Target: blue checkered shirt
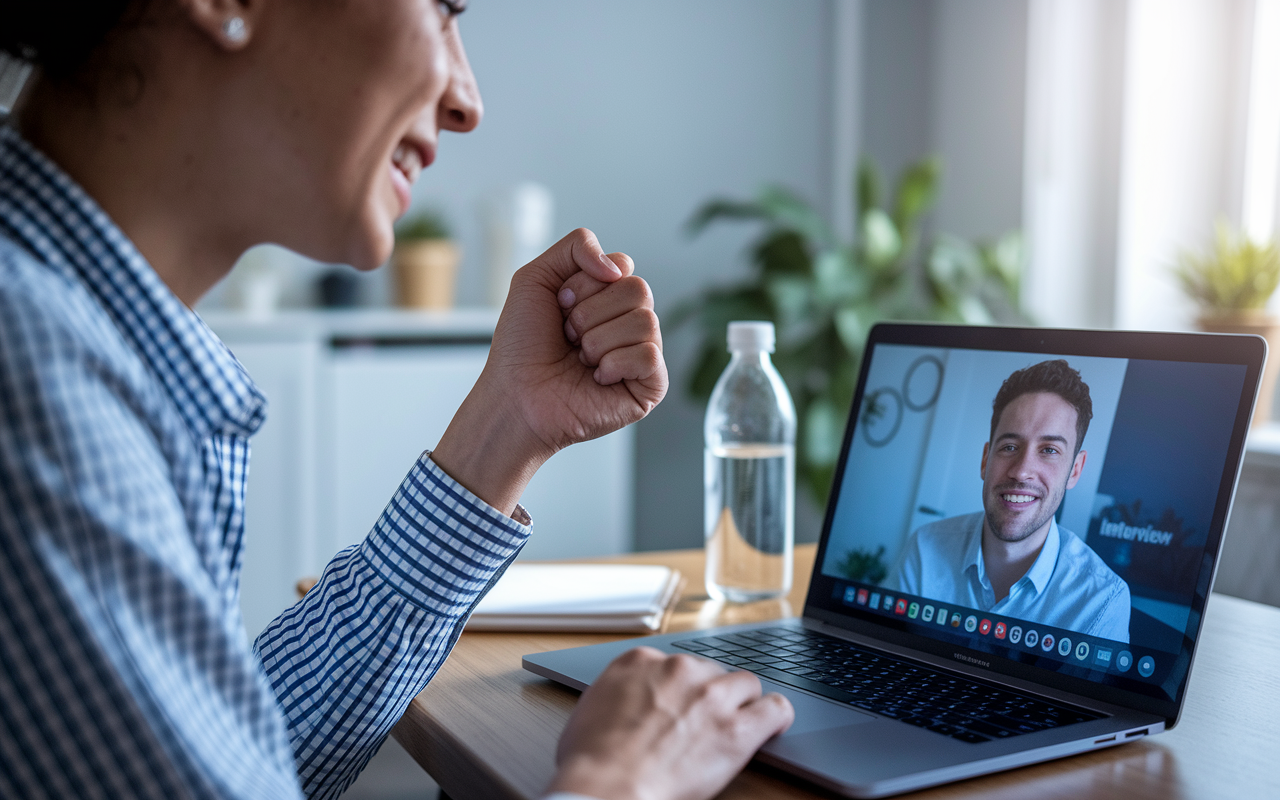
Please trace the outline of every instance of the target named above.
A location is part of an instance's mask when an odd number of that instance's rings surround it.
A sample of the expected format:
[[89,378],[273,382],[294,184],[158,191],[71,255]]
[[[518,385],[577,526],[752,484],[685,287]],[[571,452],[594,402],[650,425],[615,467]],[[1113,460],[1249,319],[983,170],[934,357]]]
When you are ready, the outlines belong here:
[[335,797],[354,779],[446,657],[470,610],[526,541],[531,529],[492,509],[446,476],[425,455],[413,467],[364,541],[337,554],[309,595],[274,621],[251,645],[243,633],[238,603],[249,436],[264,422],[265,400],[224,344],[171,293],[120,230],[82,190],[10,128],[0,129],[0,798],[244,798]]

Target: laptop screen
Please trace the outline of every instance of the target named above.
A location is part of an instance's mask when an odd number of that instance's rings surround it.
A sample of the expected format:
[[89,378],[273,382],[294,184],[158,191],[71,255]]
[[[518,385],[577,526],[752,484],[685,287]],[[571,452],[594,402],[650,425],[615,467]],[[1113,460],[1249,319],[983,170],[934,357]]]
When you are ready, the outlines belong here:
[[883,326],[871,338],[846,436],[810,594],[810,605],[933,643],[931,649],[971,663],[1048,672],[1165,701],[1180,700],[1239,464],[1263,349],[1258,339],[1183,335]]

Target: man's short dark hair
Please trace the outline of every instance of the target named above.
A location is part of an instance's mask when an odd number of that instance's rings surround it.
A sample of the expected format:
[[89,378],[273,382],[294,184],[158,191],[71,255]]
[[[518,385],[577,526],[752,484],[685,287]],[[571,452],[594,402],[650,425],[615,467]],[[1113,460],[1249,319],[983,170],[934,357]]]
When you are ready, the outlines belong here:
[[1051,393],[1057,395],[1077,411],[1075,453],[1079,453],[1092,416],[1092,405],[1088,385],[1084,383],[1078,371],[1070,367],[1066,360],[1058,359],[1039,363],[1015,372],[1004,381],[994,400],[990,436],[994,437],[999,419],[1006,407],[1014,400],[1022,395],[1038,393]]

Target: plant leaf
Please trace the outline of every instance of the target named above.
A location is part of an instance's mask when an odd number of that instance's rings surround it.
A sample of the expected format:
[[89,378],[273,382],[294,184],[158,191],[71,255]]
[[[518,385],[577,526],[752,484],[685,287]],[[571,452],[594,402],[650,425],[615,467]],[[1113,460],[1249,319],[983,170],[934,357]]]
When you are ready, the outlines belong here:
[[811,274],[811,258],[804,238],[794,230],[782,229],[767,234],[754,248],[753,258],[760,267],[765,281],[776,275],[795,275],[806,276]]
[[751,285],[745,285],[740,287],[709,292],[703,299],[698,317],[705,337],[723,348],[728,323],[737,320],[762,320],[775,321],[773,309],[763,288]]
[[809,405],[805,419],[805,436],[807,459],[808,464],[812,466],[827,466],[835,464],[838,457],[841,444],[840,436],[842,432],[838,414],[829,398],[821,397],[816,399]]
[[1203,314],[1216,315],[1263,308],[1280,284],[1280,247],[1275,240],[1260,244],[1252,241],[1241,232],[1235,231],[1224,221],[1219,221],[1215,233],[1215,248],[1210,254],[1180,253],[1175,273],[1188,295],[1200,305]]
[[817,304],[825,309],[843,305],[854,299],[865,296],[868,289],[868,278],[858,267],[855,254],[851,250],[843,248],[836,250],[830,250],[820,253],[814,261],[813,271],[816,280],[815,297]]
[[696,236],[710,223],[717,220],[738,220],[769,219],[769,211],[755,202],[745,202],[718,198],[709,201],[697,209],[686,224],[686,232],[691,236]]
[[778,227],[793,231],[819,248],[826,248],[834,242],[826,221],[807,203],[785,187],[775,185],[765,187],[760,193],[757,202],[760,207],[768,212],[771,222]]
[[966,295],[981,283],[983,272],[983,264],[976,247],[968,242],[950,236],[939,236],[929,256],[927,264],[927,273],[931,286],[939,297],[951,302],[955,298]]
[[962,322],[972,325],[990,325],[995,321],[988,309],[976,295],[965,295],[958,300],[957,309]]
[[847,307],[838,310],[835,314],[835,327],[840,340],[845,349],[851,353],[861,353],[865,347],[870,330],[877,320],[875,313],[868,313],[868,309],[862,309]]
[[931,156],[908,166],[900,178],[894,210],[894,220],[901,231],[914,230],[919,217],[931,208],[935,200],[941,172],[941,161],[937,156]]
[[1002,236],[992,245],[982,248],[983,257],[990,272],[1001,280],[1002,284],[1016,296],[1017,290],[1024,261],[1024,244],[1022,234],[1017,230],[1008,232]]
[[893,263],[901,253],[903,241],[898,228],[888,214],[879,209],[872,209],[862,216],[861,227],[862,251],[869,264],[874,267],[882,267]]
[[775,276],[767,279],[765,289],[776,312],[779,329],[788,329],[806,317],[809,308],[812,291],[812,282],[805,277]]
[[873,162],[864,157],[860,160],[855,181],[856,211],[859,219],[863,218],[867,212],[881,206],[881,182],[879,173]]

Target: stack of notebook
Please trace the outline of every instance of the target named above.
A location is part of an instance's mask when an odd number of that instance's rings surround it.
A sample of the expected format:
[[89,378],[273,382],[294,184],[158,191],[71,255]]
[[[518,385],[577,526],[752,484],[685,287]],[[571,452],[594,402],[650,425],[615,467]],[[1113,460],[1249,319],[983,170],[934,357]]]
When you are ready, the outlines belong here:
[[623,632],[646,633],[663,630],[669,612],[678,598],[683,576],[677,571],[666,567],[648,565],[520,563],[511,566],[489,593],[481,601],[467,624],[467,630],[527,630],[579,632]]

